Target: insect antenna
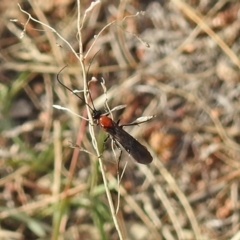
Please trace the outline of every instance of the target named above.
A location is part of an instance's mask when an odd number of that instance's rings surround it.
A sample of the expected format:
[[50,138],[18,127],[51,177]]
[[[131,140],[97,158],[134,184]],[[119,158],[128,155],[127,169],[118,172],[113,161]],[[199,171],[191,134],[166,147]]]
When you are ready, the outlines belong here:
[[[86,76],[87,76],[87,80],[88,79],[89,71],[92,63],[97,54],[101,51],[101,49],[97,51],[91,59],[89,63]],[[95,107],[93,103],[93,100],[89,89],[89,83],[88,85],[87,83],[87,88],[89,95],[90,100],[95,111],[95,115],[98,111],[99,113],[99,111],[95,109]],[[90,83],[92,81],[88,82]]]
[[[58,72],[57,76],[57,80],[59,83],[60,84],[76,96],[85,104],[90,108],[92,112],[95,112],[96,110],[93,105],[93,107],[92,107],[81,97],[77,94],[71,89],[61,82],[59,77],[61,72],[67,67],[67,65],[65,66]],[[88,91],[90,90],[88,89],[87,89]]]

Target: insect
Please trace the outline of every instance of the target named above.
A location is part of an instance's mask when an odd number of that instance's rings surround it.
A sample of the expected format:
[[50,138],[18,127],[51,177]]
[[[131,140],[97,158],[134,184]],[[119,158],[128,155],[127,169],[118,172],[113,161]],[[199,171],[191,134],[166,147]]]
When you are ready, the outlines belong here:
[[111,119],[108,115],[108,113],[104,113],[100,110],[95,109],[92,98],[90,93],[89,95],[92,103],[92,107],[81,97],[77,94],[73,90],[66,86],[60,81],[59,76],[61,72],[65,67],[57,74],[57,79],[60,84],[74,94],[90,108],[92,112],[92,117],[101,128],[101,129],[105,131],[108,135],[104,142],[106,142],[110,136],[120,150],[120,156],[119,154],[118,164],[121,157],[122,151],[120,147],[121,146],[139,163],[143,164],[147,164],[151,163],[153,159],[150,153],[145,146],[140,143],[123,129],[124,126],[131,126],[140,124],[149,121],[153,116],[144,118],[145,119],[141,121],[137,121],[127,124],[121,125],[119,124],[120,120],[116,122]]

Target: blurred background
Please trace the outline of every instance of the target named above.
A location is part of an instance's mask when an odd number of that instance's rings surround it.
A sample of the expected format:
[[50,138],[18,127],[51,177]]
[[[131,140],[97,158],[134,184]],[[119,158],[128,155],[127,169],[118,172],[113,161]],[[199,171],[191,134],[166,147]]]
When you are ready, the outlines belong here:
[[[148,148],[154,159],[150,165],[137,164],[124,150],[120,165],[120,174],[126,162],[127,164],[119,187],[117,183],[117,167],[118,149],[112,149],[110,140],[103,146],[106,135],[98,126],[94,126],[99,148],[102,153],[109,186],[115,206],[120,205],[117,215],[124,238],[138,240],[152,239],[211,240],[240,239],[239,225],[240,221],[240,188],[239,184],[240,164],[240,2],[227,0],[214,1],[210,0],[109,1],[105,0],[90,9],[91,0],[81,1],[80,16],[85,19],[82,28],[82,42],[85,67],[91,66],[88,71],[88,81],[94,76],[98,81],[90,84],[91,94],[97,109],[105,110],[106,100],[111,109],[120,105],[127,105],[122,109],[113,112],[113,118],[123,124],[129,123],[142,116],[157,115],[154,119],[139,126],[124,127],[126,131]],[[0,239],[119,239],[109,208],[96,154],[94,150],[87,122],[67,111],[53,108],[53,105],[59,105],[87,118],[86,108],[83,102],[60,85],[56,77],[60,70],[67,65],[60,75],[61,80],[71,89],[83,90],[83,80],[81,67],[73,51],[79,52],[79,36],[77,30],[78,8],[76,0],[33,0],[13,1],[2,0],[0,6],[1,17],[0,26],[0,172]],[[37,21],[33,20],[19,8],[17,3]],[[105,80],[106,93],[101,86],[101,79]],[[122,197],[119,203],[118,194]]]

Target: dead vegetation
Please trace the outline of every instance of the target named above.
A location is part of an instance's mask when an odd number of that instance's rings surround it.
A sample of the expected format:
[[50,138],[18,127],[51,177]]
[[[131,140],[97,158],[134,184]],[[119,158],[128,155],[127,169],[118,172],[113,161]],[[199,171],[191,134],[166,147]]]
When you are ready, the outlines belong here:
[[[82,8],[78,9],[77,1],[69,0],[35,1],[12,1],[2,0],[0,7],[2,19],[0,26],[1,42],[0,88],[1,112],[0,140],[1,188],[0,203],[1,239],[151,239],[212,240],[239,239],[239,211],[240,123],[240,59],[240,1],[179,1],[105,1],[90,8],[91,1],[81,1]],[[61,78],[68,87],[80,90],[84,89],[84,75],[77,56],[85,56],[84,63],[87,68],[92,58],[99,49],[90,67],[87,80],[94,76],[99,80],[90,86],[96,109],[104,109],[106,97],[110,108],[126,104],[126,108],[113,112],[114,119],[124,123],[131,122],[138,117],[156,114],[156,118],[146,124],[125,129],[149,148],[155,159],[149,166],[137,164],[125,152],[121,161],[121,170],[128,163],[119,187],[117,180],[116,158],[109,142],[103,152],[104,134],[97,126],[93,127],[99,149],[102,154],[104,172],[115,210],[119,204],[118,191],[121,195],[119,210],[114,223],[102,177],[97,154],[94,149],[87,122],[68,112],[55,109],[52,105],[59,105],[87,118],[85,104],[57,83],[56,75],[64,66],[69,65],[61,74]],[[85,20],[81,30],[81,39],[78,33],[78,16]],[[106,95],[99,83],[105,79]],[[39,22],[34,21],[17,6],[18,2],[22,9]],[[82,151],[69,145],[79,145]]]

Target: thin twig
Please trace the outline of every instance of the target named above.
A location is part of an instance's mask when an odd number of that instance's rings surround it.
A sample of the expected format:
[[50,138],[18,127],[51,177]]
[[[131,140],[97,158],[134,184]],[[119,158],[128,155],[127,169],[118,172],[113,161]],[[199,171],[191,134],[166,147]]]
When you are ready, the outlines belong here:
[[40,24],[44,26],[49,29],[57,35],[61,40],[65,42],[74,54],[78,60],[79,58],[79,56],[75,51],[69,42],[58,33],[55,29],[48,25],[43,23],[44,22],[39,21],[31,16],[32,15],[22,9],[20,5],[21,4],[18,4],[20,11],[24,13],[29,17],[28,21],[24,24],[24,28],[23,32],[27,31],[26,30],[26,25],[29,21],[31,18],[31,20]]
[[[100,169],[102,176],[107,197],[110,209],[115,226],[119,236],[119,239],[123,239],[123,235],[115,213],[115,210],[113,202],[110,191],[108,185],[108,183],[106,175],[104,168],[102,157],[99,151],[95,134],[93,127],[90,123],[89,125],[89,129],[92,140],[93,145],[98,156],[98,158]],[[80,8],[80,0],[78,0],[78,31],[79,39],[80,59],[80,63],[82,70],[83,79],[84,83],[84,94],[85,100],[88,104],[88,100],[87,93],[88,93],[87,88],[87,84],[86,73],[84,63],[84,59],[86,59],[82,57],[82,52],[81,31],[81,25],[80,18],[81,20],[80,13],[81,15]],[[91,122],[93,121],[91,111],[87,105],[88,116]],[[95,40],[92,45],[89,49],[87,55],[86,53],[85,58],[91,50],[93,46],[97,39],[96,37]],[[108,25],[106,25],[98,35],[99,36],[100,34]]]
[[[80,55],[77,54],[69,42],[64,38],[53,28],[46,24],[32,17],[29,13],[25,11],[21,8],[20,4],[18,4],[20,11],[28,15],[28,21],[24,24],[24,28],[23,33],[27,32],[26,31],[26,26],[30,20],[30,19],[35,22],[36,22],[49,29],[57,35],[61,40],[65,42],[76,57],[79,61],[81,66],[83,79],[84,83],[84,94],[85,100],[88,104],[87,93],[87,84],[86,73],[84,64],[84,60],[88,54],[91,50],[96,41],[102,32],[109,26],[115,22],[115,21],[105,26],[100,32],[95,39],[92,45],[85,56],[85,58],[83,58],[83,54],[81,36],[81,19],[80,10],[81,6],[80,4],[80,0],[77,1],[78,5],[78,24],[77,24],[79,40],[79,45]],[[92,142],[97,154],[101,171],[108,200],[113,219],[116,228],[118,232],[119,238],[119,239],[123,239],[122,233],[116,216],[112,198],[109,190],[107,181],[101,156],[99,152],[95,135],[92,124],[89,124],[89,128],[92,139]],[[86,106],[87,108],[88,114],[90,121],[91,123],[92,121],[92,117],[91,112],[88,106]]]

